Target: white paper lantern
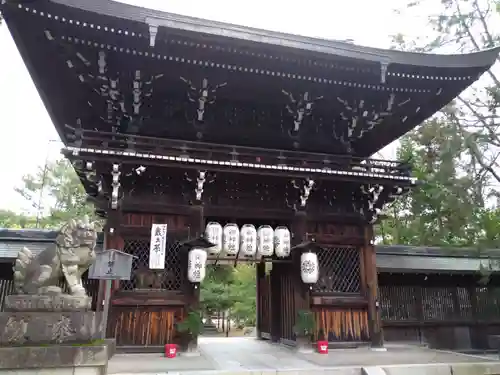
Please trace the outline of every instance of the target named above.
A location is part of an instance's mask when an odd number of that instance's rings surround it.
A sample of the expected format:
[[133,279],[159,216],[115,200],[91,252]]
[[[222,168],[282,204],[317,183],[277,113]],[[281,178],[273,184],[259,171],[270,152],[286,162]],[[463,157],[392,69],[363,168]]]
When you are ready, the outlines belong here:
[[215,255],[219,254],[222,250],[222,246],[223,228],[219,223],[215,222],[209,222],[206,227],[205,232],[205,238],[212,243],[216,245],[208,249],[208,253]]
[[278,226],[274,231],[274,249],[276,256],[282,258],[290,256],[291,241],[291,237],[288,228],[282,226]]
[[267,225],[263,225],[258,228],[257,233],[257,246],[258,256],[262,256],[269,257],[273,255],[274,249],[274,231],[271,226]]
[[199,283],[203,281],[205,277],[206,273],[207,252],[200,249],[194,248],[188,252],[188,280],[193,283]]
[[314,284],[318,281],[319,275],[319,264],[317,254],[312,252],[302,253],[300,262],[301,272],[301,276],[303,283],[308,284]]
[[238,254],[240,242],[240,233],[239,229],[237,225],[233,223],[229,223],[224,226],[223,231],[223,250],[227,255],[234,256]]
[[242,226],[240,233],[240,244],[241,254],[248,257],[254,257],[257,251],[257,231],[254,225],[250,224],[246,224]]

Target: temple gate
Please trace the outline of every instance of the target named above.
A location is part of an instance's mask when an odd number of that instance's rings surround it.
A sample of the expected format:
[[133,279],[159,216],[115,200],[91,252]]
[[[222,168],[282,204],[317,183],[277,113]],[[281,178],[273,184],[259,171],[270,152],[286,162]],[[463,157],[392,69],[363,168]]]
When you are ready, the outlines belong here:
[[[299,310],[313,311],[315,318],[314,340],[323,335],[332,343],[370,342],[375,348],[383,344],[372,224],[379,220],[383,207],[418,184],[407,162],[376,160],[369,157],[429,117],[476,80],[496,60],[498,50],[459,56],[424,55],[356,46],[351,44],[268,32],[153,11],[108,0],[43,0],[33,1],[4,1],[0,9],[64,144],[63,154],[71,161],[98,213],[106,218],[105,246],[135,254],[132,280],[114,283],[108,332],[125,349],[159,350],[165,344],[183,340],[176,326],[199,301],[199,289],[187,279],[188,249],[201,240],[208,222],[279,226],[285,226],[291,234],[290,254],[283,258],[275,255],[244,260],[256,262],[258,303],[257,329],[259,337],[293,345],[296,340],[293,329]],[[164,270],[149,270],[151,226],[164,223],[168,225]],[[314,253],[319,265],[318,281],[309,286],[301,281],[301,255],[305,250]],[[265,263],[272,263],[272,271],[265,272]]]

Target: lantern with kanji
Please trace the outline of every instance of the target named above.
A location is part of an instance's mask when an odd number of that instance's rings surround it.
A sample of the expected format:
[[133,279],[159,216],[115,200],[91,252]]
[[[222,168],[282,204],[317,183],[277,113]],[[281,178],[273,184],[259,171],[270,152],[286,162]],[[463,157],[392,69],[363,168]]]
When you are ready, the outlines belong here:
[[274,231],[274,251],[277,257],[283,258],[290,256],[291,241],[291,237],[290,232],[287,227],[282,226],[278,226]]
[[237,225],[233,223],[229,223],[224,226],[223,231],[223,250],[226,255],[233,256],[237,255],[239,250],[240,240],[240,233],[239,229]]
[[258,228],[257,233],[257,248],[258,256],[263,257],[269,257],[273,255],[274,249],[274,231],[271,226],[267,225],[263,225]]
[[319,264],[317,254],[312,252],[306,252],[301,255],[300,262],[301,278],[304,284],[314,284],[318,281],[319,275]]
[[210,247],[212,248],[207,249],[210,254],[214,255],[218,255],[222,250],[223,227],[219,223],[215,222],[209,222],[205,229],[205,237],[209,242],[214,244],[216,246]]
[[254,257],[257,251],[257,231],[254,225],[250,224],[246,224],[242,226],[240,233],[240,246],[241,252],[244,256],[249,257]]
[[188,256],[188,280],[193,283],[199,283],[203,281],[205,277],[206,273],[207,252],[201,249],[194,248],[189,251]]

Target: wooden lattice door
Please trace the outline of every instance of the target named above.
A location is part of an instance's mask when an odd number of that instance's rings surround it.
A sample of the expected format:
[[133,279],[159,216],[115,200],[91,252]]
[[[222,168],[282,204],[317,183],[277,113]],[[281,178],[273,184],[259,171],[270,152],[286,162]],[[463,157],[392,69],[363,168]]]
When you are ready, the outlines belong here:
[[134,239],[126,239],[124,242],[124,251],[135,256],[132,266],[131,279],[126,281],[121,282],[121,290],[150,290],[173,291],[182,291],[186,281],[186,277],[182,263],[182,259],[180,243],[176,238],[167,238],[165,269],[156,271],[149,270],[149,256],[150,238],[136,238]]
[[324,246],[318,253],[320,272],[319,281],[313,288],[313,297],[326,297],[329,301],[327,305],[314,306],[316,326],[315,336],[317,340],[321,335],[329,341],[346,342],[353,342],[367,341],[369,336],[368,315],[366,297],[363,293],[362,286],[362,257],[360,248],[349,246]]
[[150,238],[145,236],[136,236],[123,239],[123,251],[135,256],[132,266],[131,279],[120,282],[120,288],[113,294],[111,315],[108,326],[108,337],[114,337],[118,346],[125,347],[141,347],[145,350],[161,350],[166,343],[176,342],[175,324],[182,319],[186,311],[186,302],[189,297],[187,293],[186,260],[187,255],[183,251],[180,241],[187,239],[188,232],[184,233],[172,233],[168,235],[165,251],[165,268],[161,270],[149,270],[149,261]]
[[360,251],[358,248],[345,246],[331,246],[323,247],[318,253],[318,258],[320,269],[319,282],[315,284],[313,290],[317,294],[359,294],[361,291],[361,274]]

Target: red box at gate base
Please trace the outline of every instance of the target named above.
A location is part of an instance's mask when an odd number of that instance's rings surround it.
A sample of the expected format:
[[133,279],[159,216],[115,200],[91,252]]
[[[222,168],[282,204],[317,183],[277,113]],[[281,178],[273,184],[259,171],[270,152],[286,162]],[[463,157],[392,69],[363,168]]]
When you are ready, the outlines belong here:
[[317,347],[318,353],[323,354],[328,354],[328,341],[317,341]]
[[177,345],[175,344],[166,344],[165,347],[165,357],[170,358],[175,358],[177,353]]

